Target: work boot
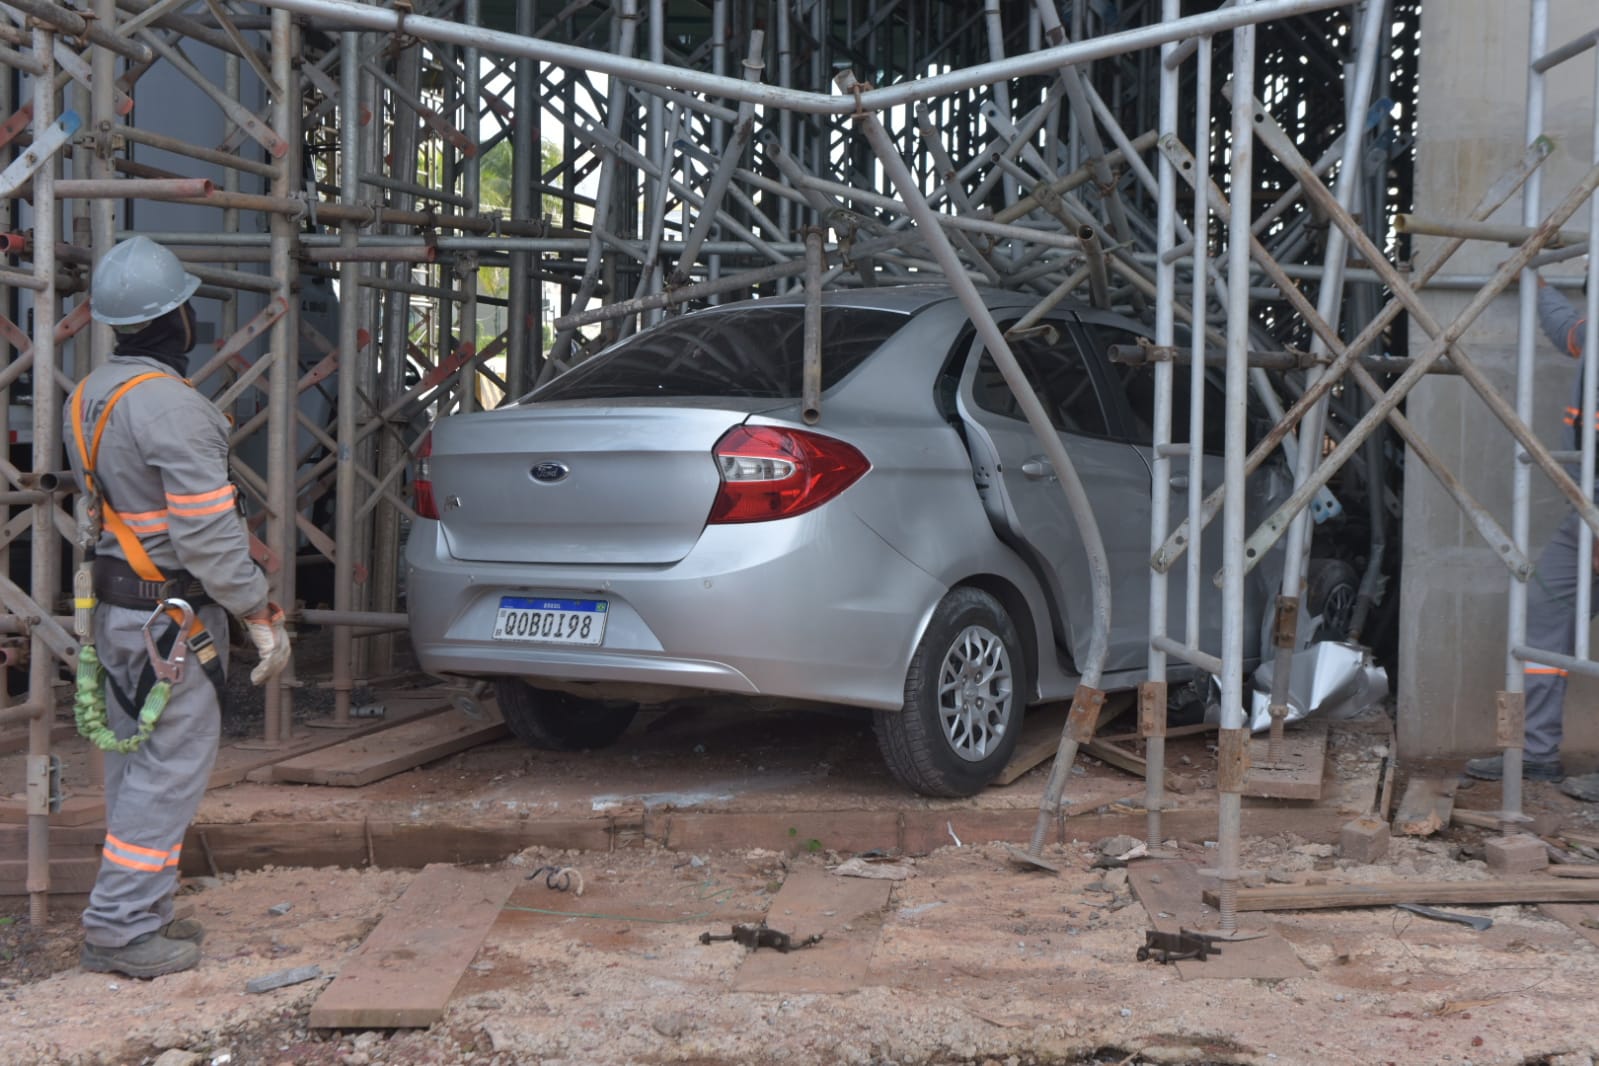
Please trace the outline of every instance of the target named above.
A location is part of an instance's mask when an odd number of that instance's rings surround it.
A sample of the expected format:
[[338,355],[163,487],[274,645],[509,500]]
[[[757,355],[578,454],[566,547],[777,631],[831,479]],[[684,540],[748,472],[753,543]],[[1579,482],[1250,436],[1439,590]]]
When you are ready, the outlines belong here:
[[198,945],[202,943],[205,935],[203,926],[198,920],[191,918],[179,918],[170,922],[159,930],[160,935],[170,940],[187,941]]
[[200,947],[192,941],[170,939],[155,932],[141,935],[122,947],[104,947],[85,943],[80,958],[80,966],[87,971],[101,973],[119,973],[136,978],[152,978],[193,968],[200,960]]
[[1585,802],[1594,803],[1599,802],[1599,772],[1568,777],[1559,785],[1560,791],[1564,794]]
[[[1565,777],[1563,768],[1558,758],[1544,760],[1523,757],[1523,776],[1524,780],[1559,782]],[[1479,780],[1498,781],[1503,777],[1503,755],[1469,759],[1465,765],[1465,775]]]

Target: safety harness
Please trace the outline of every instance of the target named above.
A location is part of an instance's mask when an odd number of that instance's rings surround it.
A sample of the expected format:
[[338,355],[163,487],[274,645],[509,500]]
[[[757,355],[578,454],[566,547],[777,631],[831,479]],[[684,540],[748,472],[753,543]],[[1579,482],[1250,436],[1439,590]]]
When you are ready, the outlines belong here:
[[[156,371],[129,378],[112,392],[86,442],[82,382],[73,392],[71,403],[74,434],[84,476],[87,518],[83,531],[84,562],[74,577],[75,630],[80,642],[74,708],[78,732],[102,750],[128,754],[138,749],[151,735],[190,656],[199,663],[222,699],[225,682],[222,664],[214,642],[190,602],[173,594],[198,585],[186,576],[170,580],[153,561],[136,534],[105,496],[94,476],[102,438],[115,405],[134,388],[146,382],[171,377]],[[100,598],[97,592],[95,548],[102,527],[114,535],[136,580],[121,582],[119,589],[131,585],[137,591],[132,598],[125,594],[108,598],[111,605],[149,609],[152,613],[143,628],[149,658],[131,697],[102,668],[92,636],[92,612]],[[106,721],[105,681],[108,681],[121,709],[138,723],[136,734],[120,740]],[[163,615],[172,622],[158,639],[152,635],[152,627]]]

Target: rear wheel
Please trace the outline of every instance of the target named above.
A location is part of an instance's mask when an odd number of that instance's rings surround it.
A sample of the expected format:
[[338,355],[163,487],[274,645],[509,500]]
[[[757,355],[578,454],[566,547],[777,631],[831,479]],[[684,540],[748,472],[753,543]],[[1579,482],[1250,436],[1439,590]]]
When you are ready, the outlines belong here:
[[1339,558],[1312,559],[1309,565],[1303,601],[1310,616],[1321,618],[1321,624],[1311,639],[1341,641],[1347,639],[1359,590],[1359,577],[1351,565]]
[[879,745],[892,774],[915,791],[929,796],[960,797],[973,795],[994,779],[1007,764],[1016,745],[1022,721],[1025,687],[1018,631],[1001,604],[992,596],[978,589],[962,588],[951,591],[939,604],[913,656],[906,678],[904,706],[898,711],[876,713],[874,723]]
[[526,745],[542,750],[567,751],[607,747],[616,742],[630,725],[638,710],[635,704],[593,701],[555,691],[538,689],[517,678],[501,678],[495,684],[500,710],[511,732]]

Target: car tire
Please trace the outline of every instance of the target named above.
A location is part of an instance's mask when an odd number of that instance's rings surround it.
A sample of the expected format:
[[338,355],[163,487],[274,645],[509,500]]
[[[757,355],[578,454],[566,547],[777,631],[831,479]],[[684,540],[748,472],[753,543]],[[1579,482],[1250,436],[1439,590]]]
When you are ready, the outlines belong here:
[[536,689],[519,678],[501,678],[495,686],[501,714],[513,735],[530,747],[543,750],[567,752],[608,747],[619,739],[634,719],[638,709],[636,705],[589,700],[556,691]]
[[939,602],[909,664],[901,710],[876,712],[874,727],[885,762],[896,778],[922,795],[953,798],[973,795],[996,778],[1009,761],[1017,743],[1024,715],[1025,673],[1018,630],[1001,604],[990,594],[974,588],[956,588]]
[[1311,638],[1317,641],[1324,640],[1341,641],[1347,639],[1359,590],[1359,576],[1350,564],[1339,558],[1312,559],[1309,565],[1303,600],[1308,617],[1321,617],[1321,624]]

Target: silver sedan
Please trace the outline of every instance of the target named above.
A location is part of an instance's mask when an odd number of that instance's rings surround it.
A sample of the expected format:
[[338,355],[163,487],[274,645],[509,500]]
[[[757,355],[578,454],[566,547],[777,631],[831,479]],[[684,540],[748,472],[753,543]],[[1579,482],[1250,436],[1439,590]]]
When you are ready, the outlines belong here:
[[[1026,705],[1070,697],[1089,637],[1090,587],[1082,544],[1050,467],[997,368],[947,287],[914,285],[824,295],[821,420],[812,426],[801,417],[803,300],[771,297],[687,314],[635,335],[571,369],[514,406],[439,420],[417,474],[419,521],[407,546],[410,635],[425,671],[494,682],[507,723],[528,744],[565,751],[616,741],[639,709],[712,693],[745,695],[758,704],[823,702],[869,709],[887,766],[908,786],[930,796],[969,796],[994,778],[1012,756]],[[1013,349],[1043,400],[1090,494],[1110,553],[1115,594],[1106,687],[1136,684],[1147,659],[1152,372],[1111,363],[1109,346],[1135,343],[1145,329],[1118,314],[1065,307],[1013,338]],[[1017,321],[1034,301],[996,292],[990,303],[1001,326]],[[1266,597],[1263,577],[1248,591],[1253,635]],[[1220,611],[1210,608],[1199,644],[1218,646]],[[1172,588],[1173,626],[1181,629],[1182,569]],[[1214,482],[1221,478],[1220,439],[1195,442],[1213,452]],[[1274,482],[1256,496],[1281,495]]]

